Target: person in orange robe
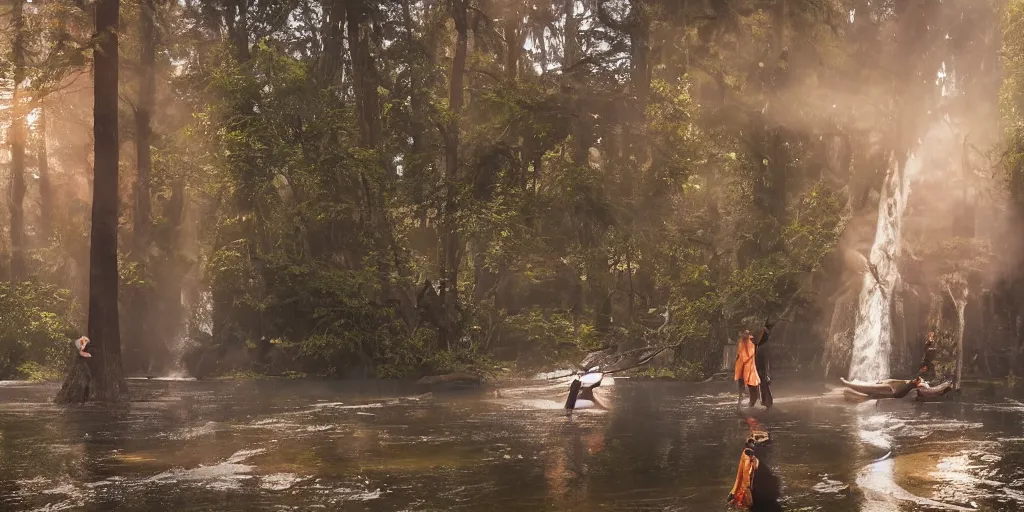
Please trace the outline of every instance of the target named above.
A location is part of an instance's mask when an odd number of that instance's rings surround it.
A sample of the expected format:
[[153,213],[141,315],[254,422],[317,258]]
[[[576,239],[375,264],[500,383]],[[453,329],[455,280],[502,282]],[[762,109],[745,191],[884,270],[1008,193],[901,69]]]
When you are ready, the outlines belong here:
[[749,331],[743,331],[738,342],[737,357],[735,366],[734,379],[738,382],[739,396],[739,403],[741,403],[745,386],[749,392],[749,406],[753,407],[756,403],[759,397],[759,386],[761,381],[757,371],[755,358],[756,356],[756,349],[753,336]]

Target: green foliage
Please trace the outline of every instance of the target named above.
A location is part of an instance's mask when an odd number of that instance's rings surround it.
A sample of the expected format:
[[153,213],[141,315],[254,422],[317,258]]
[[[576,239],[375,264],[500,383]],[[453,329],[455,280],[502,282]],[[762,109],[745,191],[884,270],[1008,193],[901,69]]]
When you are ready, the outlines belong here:
[[[367,16],[338,25],[336,6],[303,0],[292,2],[249,2],[227,10],[201,2],[171,2],[158,5],[157,96],[150,190],[153,243],[120,262],[123,304],[149,303],[150,315],[174,326],[184,323],[178,297],[210,297],[211,304],[190,304],[211,318],[202,332],[192,331],[194,364],[217,374],[253,372],[280,375],[400,377],[472,368],[486,370],[510,358],[525,366],[551,364],[618,343],[637,343],[658,325],[660,311],[671,311],[671,322],[657,335],[682,347],[666,372],[690,380],[714,370],[721,345],[753,319],[788,310],[808,325],[824,320],[805,300],[839,238],[880,155],[889,154],[889,126],[919,90],[893,97],[892,84],[915,83],[899,74],[913,60],[913,76],[931,76],[949,54],[928,48],[967,48],[965,33],[942,28],[895,36],[907,22],[885,1],[792,2],[781,11],[771,2],[600,2],[631,26],[614,23],[591,2],[474,2],[471,45],[465,70],[455,69],[454,11],[442,2],[369,2]],[[53,232],[31,249],[37,276],[85,295],[89,216],[81,141],[89,140],[87,95],[68,89],[49,100],[55,215]],[[31,72],[29,82],[50,88],[77,72],[91,33],[83,10],[46,2],[30,21],[33,53],[54,58]],[[1012,0],[1005,11],[1003,108],[1012,188],[1024,199],[1024,137],[1019,113],[1024,107],[1022,1]],[[122,247],[135,236],[134,154],[123,150]],[[122,140],[133,141],[138,74],[123,72]],[[962,246],[935,248],[955,254],[960,266],[941,273],[984,268],[992,249]],[[134,56],[141,45],[134,3],[128,6],[120,43]],[[452,262],[456,281],[443,299],[425,291]],[[449,105],[455,83],[461,83],[465,107],[459,114]],[[909,10],[916,19],[953,20],[961,16]],[[964,2],[929,2],[923,9],[966,8]],[[26,219],[42,218],[42,210],[28,200]],[[956,55],[957,67],[973,60]]]
[[234,380],[245,381],[264,380],[270,378],[260,372],[252,371],[233,370],[218,376],[217,378],[223,380]]
[[576,355],[582,350],[599,348],[590,328],[580,328],[580,333],[577,337],[571,316],[563,313],[555,313],[535,307],[514,315],[508,315],[503,318],[502,336],[528,349],[518,354],[522,360],[535,362],[546,360],[550,362],[560,360],[569,354]]
[[663,380],[677,380],[687,382],[694,382],[706,379],[706,373],[699,362],[687,361],[681,361],[671,367],[652,367],[641,370],[637,375],[641,377]]
[[823,182],[819,182],[801,198],[792,220],[785,228],[782,236],[786,244],[786,252],[795,271],[812,272],[818,270],[824,257],[836,246],[844,226],[845,200],[838,191],[831,188]]
[[[673,319],[661,335],[686,347],[676,370],[688,378],[702,375],[719,343],[732,337],[721,329],[787,305],[837,242],[847,201],[836,186],[820,177],[816,141],[837,122],[797,108],[789,129],[772,128],[764,104],[788,108],[796,102],[777,84],[787,72],[812,71],[748,48],[776,48],[776,17],[760,6],[708,14],[692,7],[651,4],[645,40],[663,54],[643,77],[631,59],[645,59],[626,34],[603,25],[590,5],[584,9],[598,30],[575,34],[577,56],[556,45],[546,49],[583,62],[563,73],[549,73],[556,56],[509,52],[487,29],[476,33],[464,80],[467,109],[457,118],[449,108],[449,81],[453,80],[450,11],[438,10],[412,21],[388,4],[376,7],[367,58],[341,80],[322,72],[336,65],[284,27],[269,30],[244,52],[223,40],[184,67],[179,82],[213,91],[213,98],[197,98],[188,132],[188,161],[210,171],[192,186],[229,199],[216,203],[216,235],[205,249],[206,282],[214,295],[215,323],[211,349],[277,353],[289,368],[321,376],[363,370],[391,378],[488,364],[487,355],[541,366],[644,336],[642,311],[669,309]],[[793,36],[807,38],[810,60],[852,67],[843,36],[821,28],[822,21],[847,14],[842,6],[814,6],[790,12]],[[451,218],[460,241],[456,304],[424,304],[409,300],[428,278],[437,284]],[[534,7],[519,28],[551,26],[549,21],[581,16],[554,5]],[[208,22],[206,13],[184,10],[185,18]],[[313,48],[328,48],[330,34],[320,33]],[[458,145],[449,146],[454,122],[459,126]],[[460,164],[452,176],[446,166],[453,154]],[[261,339],[280,340],[261,350]]]
[[677,375],[675,371],[668,368],[660,367],[651,367],[643,370],[638,373],[638,376],[652,379],[667,380],[673,380],[677,378]]
[[17,375],[19,378],[33,382],[52,382],[61,380],[64,376],[64,366],[46,366],[34,361],[27,361],[18,366],[17,371]]
[[63,369],[73,354],[73,347],[70,340],[75,334],[76,330],[72,322],[77,307],[69,292],[50,285],[28,281],[15,284],[0,282],[0,317],[4,318],[0,325],[0,379],[21,378],[46,379],[53,377],[55,371]]
[[1002,27],[1002,67],[1003,77],[1000,98],[1000,105],[1003,118],[1003,127],[1008,146],[1004,159],[1011,197],[1019,204],[1024,204],[1024,61],[1020,56],[1024,54],[1024,0],[1008,0],[1004,11]]

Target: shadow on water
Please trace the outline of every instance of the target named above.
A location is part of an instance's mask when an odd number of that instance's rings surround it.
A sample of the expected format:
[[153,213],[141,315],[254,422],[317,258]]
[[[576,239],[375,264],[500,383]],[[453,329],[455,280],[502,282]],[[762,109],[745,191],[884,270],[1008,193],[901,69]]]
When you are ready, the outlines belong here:
[[750,509],[755,512],[780,512],[784,509],[780,503],[782,486],[781,479],[771,470],[770,446],[763,446],[754,448],[754,453],[760,462],[754,474],[754,485],[752,491],[754,506]]
[[49,403],[54,386],[0,383],[0,510],[194,510],[515,511],[723,511],[748,429],[747,414],[753,415],[774,438],[755,477],[758,510],[854,511],[953,510],[1009,511],[1024,506],[1024,433],[1021,426],[1024,405],[1009,398],[965,395],[958,403],[916,404],[905,402],[851,405],[818,389],[778,387],[773,411],[737,409],[730,385],[689,385],[622,381],[602,391],[612,406],[609,411],[578,411],[568,418],[561,409],[565,386],[539,383],[480,393],[418,395],[409,383],[343,383],[288,381],[218,382],[133,380],[131,405],[117,410],[94,406],[59,408]]

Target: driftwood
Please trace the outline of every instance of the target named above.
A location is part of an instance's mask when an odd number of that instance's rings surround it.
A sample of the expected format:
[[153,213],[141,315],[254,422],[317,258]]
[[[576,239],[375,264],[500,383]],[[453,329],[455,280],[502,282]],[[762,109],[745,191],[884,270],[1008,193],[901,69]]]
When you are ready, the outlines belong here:
[[456,372],[449,374],[423,377],[415,383],[417,387],[434,391],[477,388],[481,386],[483,380],[481,376],[470,372]]
[[861,403],[873,399],[873,397],[850,388],[844,388],[844,399],[849,402],[854,403]]
[[607,361],[603,367],[610,368],[603,373],[615,373],[630,370],[646,364],[650,362],[661,353],[671,349],[679,348],[679,343],[647,347],[643,347],[626,351],[619,354],[612,360]]
[[[639,348],[617,353],[618,347],[613,347],[605,350],[592,352],[586,356],[580,366],[581,371],[598,365],[601,369],[600,373],[609,374],[622,372],[637,368],[650,362],[661,353],[667,350],[677,348],[681,345],[677,343]],[[548,378],[548,380],[557,380],[573,376],[575,374],[571,373]]]
[[841,382],[848,388],[860,393],[870,396],[872,398],[901,398],[907,395],[911,390],[915,388],[917,383],[912,380],[901,380],[893,379],[885,380],[873,383],[850,381],[840,378]]
[[917,392],[916,401],[932,401],[943,400],[947,398],[946,395],[954,391],[954,386],[950,381],[946,381],[936,386],[926,387],[918,387]]
[[860,402],[872,399],[902,399],[918,386],[918,380],[901,380],[893,379],[885,380],[875,383],[863,383],[847,381],[841,378],[841,380],[846,387],[844,391],[844,395],[847,401],[854,402]]

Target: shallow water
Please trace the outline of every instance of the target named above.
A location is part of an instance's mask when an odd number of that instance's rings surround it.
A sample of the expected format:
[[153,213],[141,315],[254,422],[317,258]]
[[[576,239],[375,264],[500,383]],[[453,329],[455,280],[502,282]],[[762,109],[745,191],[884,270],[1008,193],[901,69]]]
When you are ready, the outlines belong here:
[[[48,403],[55,387],[0,382],[0,510],[197,510],[508,511],[728,511],[725,502],[747,430],[746,408],[738,409],[729,384],[692,385],[619,381],[599,394],[611,411],[580,411],[568,419],[561,411],[563,385],[530,385],[474,394],[418,395],[397,383],[131,381],[131,406],[115,410],[94,406],[63,409]],[[955,403],[917,404],[906,401],[853,405],[823,388],[779,387],[774,411],[752,413],[776,440],[766,460],[783,484],[784,510],[802,511],[1019,510],[1024,506],[1024,403],[968,389]]]

